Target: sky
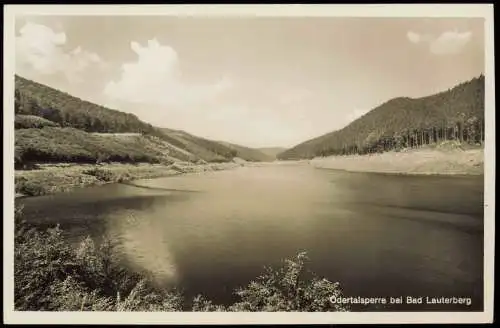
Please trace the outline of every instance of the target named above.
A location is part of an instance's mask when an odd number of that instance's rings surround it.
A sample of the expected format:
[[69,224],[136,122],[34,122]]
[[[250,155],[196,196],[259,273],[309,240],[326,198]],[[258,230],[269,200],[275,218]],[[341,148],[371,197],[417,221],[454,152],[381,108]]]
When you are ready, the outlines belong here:
[[254,147],[290,147],[307,140],[341,128],[375,107],[395,97],[420,97],[439,92],[484,73],[484,34],[482,18],[448,18],[242,17],[109,16],[19,16],[16,20],[15,70],[17,74],[113,109],[133,113],[143,120],[157,126],[183,130],[199,136]]

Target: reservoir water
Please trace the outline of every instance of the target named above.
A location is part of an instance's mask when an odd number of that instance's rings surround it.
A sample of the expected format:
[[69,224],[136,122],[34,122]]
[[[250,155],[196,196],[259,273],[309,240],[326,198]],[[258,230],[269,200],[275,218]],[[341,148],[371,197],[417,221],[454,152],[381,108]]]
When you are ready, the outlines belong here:
[[21,199],[27,219],[41,226],[59,224],[74,241],[88,235],[98,237],[107,234],[121,239],[128,262],[133,266],[153,272],[159,281],[180,286],[188,298],[201,293],[217,303],[228,303],[234,300],[233,289],[245,285],[261,273],[264,265],[277,265],[284,258],[306,250],[309,258],[308,268],[318,275],[340,282],[344,295],[356,297],[439,297],[443,296],[472,298],[471,305],[436,305],[432,304],[352,307],[357,311],[381,310],[406,311],[438,310],[443,311],[482,311],[483,301],[483,177],[461,177],[411,176],[356,173],[319,169],[306,165],[270,165],[259,167],[243,167],[231,170],[147,180],[133,181],[134,185],[116,184],[81,189],[68,193]]

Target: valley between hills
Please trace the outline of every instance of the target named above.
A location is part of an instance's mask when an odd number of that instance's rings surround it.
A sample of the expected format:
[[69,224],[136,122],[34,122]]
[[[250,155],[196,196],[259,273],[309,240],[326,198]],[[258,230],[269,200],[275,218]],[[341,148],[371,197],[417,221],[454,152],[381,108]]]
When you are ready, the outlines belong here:
[[16,75],[15,82],[15,196],[35,196],[70,190],[80,187],[133,180],[230,169],[248,165],[280,164],[302,162],[317,168],[365,172],[409,174],[483,174],[485,129],[484,124],[484,76],[480,76],[437,94],[416,99],[402,97],[387,101],[341,129],[302,143],[291,148],[251,148],[222,141],[208,140],[183,131],[154,126],[141,120],[134,115],[103,107]]

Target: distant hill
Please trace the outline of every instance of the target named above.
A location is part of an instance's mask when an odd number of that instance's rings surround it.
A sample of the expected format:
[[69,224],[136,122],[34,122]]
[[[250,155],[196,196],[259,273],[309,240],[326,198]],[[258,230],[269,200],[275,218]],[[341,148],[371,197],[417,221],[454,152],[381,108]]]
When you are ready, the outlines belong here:
[[255,149],[222,141],[215,141],[192,135],[184,131],[164,128],[160,130],[169,137],[184,145],[185,149],[194,153],[203,155],[203,159],[209,158],[213,161],[223,160],[229,158],[239,157],[247,161],[271,161],[269,157]]
[[226,142],[218,141],[222,144],[236,151],[236,157],[244,159],[248,161],[256,161],[267,162],[275,160],[275,156],[270,155],[263,152],[259,149],[242,146]]
[[277,159],[277,155],[280,153],[284,152],[286,149],[287,148],[279,147],[268,147],[266,148],[257,148],[259,151],[265,154],[270,157],[274,160]]
[[[182,131],[156,127],[140,120],[137,116],[104,107],[81,99],[61,91],[16,75],[15,80],[15,99],[16,157],[18,165],[24,161],[57,161],[57,160],[90,162],[103,159],[132,162],[169,162],[173,160],[194,161],[203,160],[207,162],[228,162],[237,156],[249,161],[261,161],[265,156],[257,152],[244,151],[245,147],[237,149],[218,142],[195,136]],[[132,133],[140,134],[132,138],[124,139],[117,134]],[[81,137],[87,141],[77,142]],[[127,152],[132,155],[126,157]],[[35,129],[43,129],[43,132]]]
[[443,140],[455,140],[471,143],[481,143],[484,139],[484,105],[485,85],[484,76],[482,75],[469,81],[460,84],[446,91],[433,95],[416,99],[404,97],[392,99],[377,107],[340,130],[329,133],[305,142],[278,154],[278,158],[283,160],[292,159],[305,159],[320,156],[351,154],[364,154],[404,148],[413,148]]

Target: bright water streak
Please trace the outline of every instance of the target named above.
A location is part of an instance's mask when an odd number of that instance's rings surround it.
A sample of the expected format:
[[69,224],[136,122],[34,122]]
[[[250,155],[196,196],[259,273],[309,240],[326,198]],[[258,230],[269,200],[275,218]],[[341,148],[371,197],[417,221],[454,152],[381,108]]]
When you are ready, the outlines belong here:
[[[59,222],[75,239],[87,234],[98,236],[106,234],[121,238],[127,258],[132,266],[154,272],[159,281],[179,284],[189,297],[202,293],[218,302],[232,302],[232,289],[247,283],[261,272],[264,265],[277,265],[282,258],[292,256],[301,250],[307,251],[310,259],[310,269],[331,280],[340,282],[346,295],[383,297],[396,296],[457,296],[473,298],[472,306],[440,307],[425,306],[425,309],[456,310],[480,310],[482,306],[483,226],[483,177],[401,176],[355,173],[316,169],[303,165],[289,166],[247,167],[226,171],[148,180],[134,181],[135,186],[117,184],[79,190],[71,193],[24,199],[26,215],[42,225]],[[425,310],[422,306],[416,308],[400,307],[393,310]]]

